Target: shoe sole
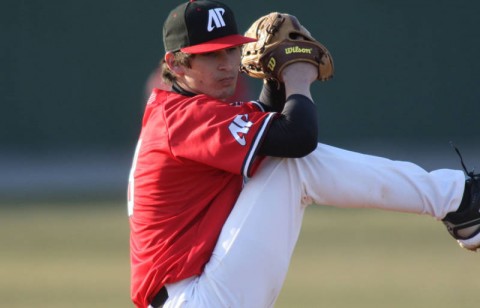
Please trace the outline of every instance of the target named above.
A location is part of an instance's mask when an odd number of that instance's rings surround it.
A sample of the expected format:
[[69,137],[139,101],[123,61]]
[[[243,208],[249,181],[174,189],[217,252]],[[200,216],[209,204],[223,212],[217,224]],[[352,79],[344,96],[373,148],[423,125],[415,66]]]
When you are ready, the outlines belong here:
[[460,246],[466,249],[471,251],[476,252],[480,250],[480,233],[475,236],[469,239],[463,240],[457,240]]

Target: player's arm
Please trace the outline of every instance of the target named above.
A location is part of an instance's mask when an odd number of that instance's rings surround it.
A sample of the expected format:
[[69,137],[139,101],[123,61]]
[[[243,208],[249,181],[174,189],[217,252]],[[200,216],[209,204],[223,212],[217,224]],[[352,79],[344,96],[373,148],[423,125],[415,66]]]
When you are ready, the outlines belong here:
[[285,91],[285,87],[284,83],[281,83],[272,79],[265,79],[263,85],[259,98],[259,100],[267,111],[282,112],[286,101]]
[[[285,82],[285,90],[284,94],[287,98],[279,117],[275,118],[272,122],[258,150],[258,154],[267,156],[286,157],[302,157],[307,155],[317,147],[318,129],[317,111],[310,92],[310,85],[317,78],[317,73],[314,66],[306,63],[296,63],[285,68],[283,75],[283,79]],[[279,108],[282,103],[282,94],[271,91],[264,94],[263,99],[268,100],[267,105]],[[265,85],[263,91],[265,91]]]

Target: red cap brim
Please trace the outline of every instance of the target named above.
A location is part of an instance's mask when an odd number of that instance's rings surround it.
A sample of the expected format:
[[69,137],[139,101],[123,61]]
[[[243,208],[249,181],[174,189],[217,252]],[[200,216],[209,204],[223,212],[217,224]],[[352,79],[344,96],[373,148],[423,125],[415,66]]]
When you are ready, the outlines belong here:
[[238,34],[233,34],[235,35],[230,35],[209,41],[196,45],[185,47],[180,49],[182,52],[190,54],[198,54],[211,52],[229,48],[257,41],[257,39],[252,38],[243,36]]

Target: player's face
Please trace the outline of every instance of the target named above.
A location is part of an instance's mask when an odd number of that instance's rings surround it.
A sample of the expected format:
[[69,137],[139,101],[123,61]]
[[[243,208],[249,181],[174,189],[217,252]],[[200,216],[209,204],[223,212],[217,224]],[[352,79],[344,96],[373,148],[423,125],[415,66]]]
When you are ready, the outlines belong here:
[[208,53],[195,55],[190,61],[191,67],[185,69],[179,81],[180,85],[186,90],[199,94],[205,94],[218,99],[226,99],[234,94],[237,81],[240,63],[240,46]]

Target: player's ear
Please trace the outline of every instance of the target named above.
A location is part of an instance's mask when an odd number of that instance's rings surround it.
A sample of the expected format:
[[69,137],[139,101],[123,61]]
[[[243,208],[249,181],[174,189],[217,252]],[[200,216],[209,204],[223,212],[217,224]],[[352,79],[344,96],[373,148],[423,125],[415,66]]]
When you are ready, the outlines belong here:
[[175,57],[173,53],[171,52],[167,52],[164,58],[165,62],[170,70],[174,73],[176,74],[180,74],[180,75],[184,73],[184,67],[178,64],[178,63],[175,59]]

